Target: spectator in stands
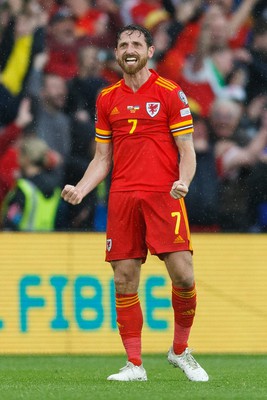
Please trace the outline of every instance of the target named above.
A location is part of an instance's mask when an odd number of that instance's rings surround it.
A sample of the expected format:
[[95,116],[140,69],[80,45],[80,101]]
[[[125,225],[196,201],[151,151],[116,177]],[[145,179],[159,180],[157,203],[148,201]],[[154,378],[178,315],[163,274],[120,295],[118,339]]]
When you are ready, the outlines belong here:
[[[71,118],[71,152],[66,162],[65,177],[66,182],[76,182],[81,179],[90,161],[93,157],[95,146],[95,136],[94,125],[96,96],[102,88],[109,84],[101,75],[101,66],[99,49],[94,46],[86,46],[80,49],[78,56],[78,73],[73,79],[68,82],[68,97],[66,105],[66,112]],[[97,191],[93,191],[85,200],[85,202],[77,207],[67,205],[69,212],[69,229],[78,230],[93,230],[93,225]]]
[[[250,226],[249,230],[252,232],[267,232],[267,139],[264,148],[259,151],[258,161],[253,168],[248,178],[248,187],[255,190],[249,190],[248,197],[248,219],[250,222]],[[260,132],[267,131],[267,100],[266,100],[261,112],[258,131]]]
[[145,19],[144,26],[153,34],[153,38],[155,47],[155,52],[153,58],[150,62],[150,66],[157,69],[159,72],[160,65],[164,64],[165,69],[166,68],[165,61],[164,57],[170,46],[170,37],[168,33],[168,28],[170,21],[170,17],[166,10],[157,10],[149,13],[149,16]]
[[185,2],[183,1],[173,4],[169,1],[163,1],[166,11],[169,13],[170,19],[169,23],[166,27],[166,32],[169,37],[169,43],[165,52],[157,63],[157,69],[158,73],[174,81],[179,83],[182,69],[186,58],[194,52],[199,31],[199,22],[202,15],[202,4],[200,0],[193,0]]
[[[61,178],[61,185],[64,181],[66,164],[71,153],[71,122],[70,118],[64,111],[67,94],[67,85],[65,80],[59,76],[51,74],[42,75],[42,69],[34,72],[34,84],[28,83],[28,90],[40,87],[38,91],[29,92],[32,98],[32,109],[34,117],[32,124],[28,129],[30,132],[34,132],[36,136],[44,140],[53,152],[51,163],[59,164],[58,169],[58,173]],[[67,222],[62,215],[61,225],[61,229],[67,226]],[[38,56],[38,63],[34,62],[35,66],[40,62],[43,66],[43,54]],[[37,82],[39,78],[39,83]]]
[[105,33],[108,20],[108,16],[100,10],[95,8],[91,0],[66,0],[66,3],[75,18],[75,31],[77,36],[87,36],[94,37],[103,36]]
[[3,228],[7,230],[24,231],[51,231],[55,229],[56,225],[56,219],[60,202],[60,182],[59,177],[55,170],[47,170],[46,166],[47,162],[48,148],[47,144],[41,139],[34,137],[26,137],[21,140],[19,147],[19,163],[21,175],[17,180],[15,186],[7,195],[4,201],[2,210],[3,222]]
[[137,0],[132,6],[129,11],[132,21],[133,24],[136,24],[145,26],[149,25],[149,20],[155,16],[157,16],[157,13],[163,11],[162,2],[161,0],[150,0],[146,1],[142,0]]
[[256,96],[260,94],[267,95],[267,19],[258,19],[254,25],[252,33],[252,42],[249,49],[250,51],[250,57],[248,63],[248,78],[246,90],[247,90],[248,101],[250,101]]
[[243,132],[246,131],[246,136],[242,135],[242,139],[239,143],[243,146],[247,144],[257,134],[262,123],[262,116],[265,111],[265,109],[267,102],[267,95],[262,95],[260,94],[255,97],[248,103],[244,109],[244,112],[242,118],[241,123],[243,127]]
[[[263,151],[267,144],[267,129],[263,125],[253,139],[244,146],[240,145],[240,137],[245,136],[246,132],[242,135],[240,131],[240,124],[243,112],[243,106],[231,100],[217,99],[212,105],[209,119],[210,127],[210,133],[214,140],[214,148],[217,166],[217,171],[219,179],[219,224],[223,231],[237,231],[244,232],[249,229],[250,222],[248,218],[248,195],[251,189],[248,185],[248,178],[252,170],[259,160]],[[260,181],[257,186],[260,187]]]
[[95,107],[96,97],[100,90],[109,84],[102,76],[102,63],[100,58],[101,56],[99,49],[95,46],[88,46],[81,47],[78,54],[78,70],[76,76],[68,82],[68,97],[66,107],[68,113],[74,114],[78,111],[84,111],[88,113],[88,119],[94,120],[95,114]]
[[244,102],[246,95],[245,87],[247,79],[246,70],[235,59],[234,51],[228,47],[224,47],[210,51],[201,61],[193,58],[187,60],[183,71],[183,75],[180,80],[181,84],[187,88],[188,96],[200,103],[202,115],[206,116],[209,114],[210,106],[216,98],[228,98]]
[[43,10],[47,13],[50,18],[59,11],[61,1],[53,0],[37,0],[38,3],[42,10]]
[[252,12],[259,2],[259,0],[243,0],[238,2],[238,6],[234,0],[208,0],[207,3],[212,5],[217,4],[221,7],[224,14],[227,20],[227,29],[228,43],[231,48],[239,48],[247,45],[249,37],[252,23],[251,16]]
[[44,50],[44,26],[46,22],[45,16],[37,14],[31,14],[25,11],[21,5],[21,9],[17,10],[18,14],[14,15],[11,14],[2,34],[0,45],[0,109],[0,124],[6,124],[14,120],[16,116],[21,98],[24,94],[23,92],[26,80],[31,68],[34,55]]
[[[34,67],[28,85],[28,91],[33,97],[40,93],[35,102],[36,106],[33,128],[37,135],[45,139],[51,148],[61,153],[64,161],[62,168],[62,181],[68,180],[74,182],[82,176],[94,151],[94,99],[98,90],[108,84],[101,76],[101,70],[98,58],[99,50],[93,46],[86,46],[79,51],[79,68],[77,76],[66,83],[63,78],[53,75],[43,75],[43,69],[46,62],[46,54],[39,54],[34,61]],[[62,229],[87,231],[94,229],[94,215],[96,203],[95,197],[97,193],[93,192],[80,207],[74,207],[65,204],[66,219],[62,223]]]
[[83,45],[83,41],[76,37],[75,32],[75,22],[73,16],[67,8],[60,8],[51,18],[47,27],[46,34],[46,49],[48,57],[45,67],[45,73],[56,74],[66,79],[71,79],[76,75],[78,66],[77,63],[77,53],[80,47]]
[[103,63],[102,72],[101,74],[104,79],[111,84],[114,84],[119,81],[122,77],[121,69],[119,67],[117,63],[114,55],[114,51],[105,51],[107,52],[102,52],[101,55],[103,58]]
[[88,39],[87,43],[96,45],[104,49],[113,46],[115,36],[115,32],[119,29],[122,24],[118,4],[113,0],[97,0],[94,5],[92,0],[65,0],[66,3],[75,19],[75,31],[76,37],[83,37]]
[[190,103],[190,107],[192,111],[192,115],[194,120],[194,133],[193,138],[196,155],[197,166],[196,173],[190,187],[190,191],[187,196],[186,201],[187,209],[192,232],[201,231],[211,232],[212,231],[219,231],[218,220],[219,198],[218,194],[219,184],[213,146],[210,139],[206,119],[200,116],[196,111],[194,113],[194,104]]
[[[170,47],[167,51],[162,61],[159,65],[159,72],[165,76],[177,82],[181,82],[180,77],[185,62],[192,54],[198,61],[199,55],[201,59],[212,51],[227,47],[238,49],[246,44],[250,33],[251,24],[248,20],[254,5],[256,4],[258,0],[243,0],[238,7],[234,7],[234,3],[232,0],[226,1],[221,1],[204,2],[200,0],[192,0],[185,2],[181,1],[177,2],[163,1],[165,7],[174,18],[168,29],[170,37]],[[172,2],[172,7],[169,6]]]
[[103,0],[97,2],[98,7],[90,5],[89,0],[66,0],[67,7],[60,7],[56,13],[51,16],[47,31],[47,43],[48,59],[45,68],[45,73],[54,73],[59,75],[66,79],[70,79],[77,75],[78,68],[78,52],[83,46],[94,45],[100,47],[105,51],[115,40],[114,35],[121,25],[119,9],[115,1]]
[[0,207],[1,209],[1,204],[8,191],[13,187],[19,168],[17,161],[17,153],[16,144],[18,140],[21,136],[24,128],[25,128],[32,122],[31,105],[29,99],[24,98],[21,102],[18,111],[18,113],[14,121],[0,129]]
[[95,0],[95,5],[98,10],[105,12],[108,17],[108,22],[106,28],[105,34],[93,43],[104,50],[108,49],[113,51],[113,47],[116,39],[116,34],[123,25],[120,9],[121,5],[121,1],[111,0]]
[[64,164],[71,151],[71,128],[70,119],[64,111],[67,94],[67,87],[66,82],[61,76],[50,74],[44,74],[41,90],[34,99],[34,112],[33,131],[35,131],[37,136],[45,141],[51,149],[59,153],[62,157]]
[[153,14],[158,11],[162,11],[162,0],[138,0],[134,1],[130,0],[125,0],[122,5],[122,12],[121,10],[122,15],[125,25],[130,24],[136,24],[140,25],[145,26],[147,25],[147,21],[151,16]]
[[181,85],[187,88],[187,94],[200,104],[202,115],[207,116],[209,113],[210,106],[216,98],[231,98],[240,101],[244,101],[246,97],[245,87],[246,83],[246,71],[242,64],[244,56],[243,52],[235,51],[230,48],[227,27],[227,19],[222,10],[218,5],[210,6],[202,20],[200,32],[195,53],[185,61],[184,67],[180,79]]

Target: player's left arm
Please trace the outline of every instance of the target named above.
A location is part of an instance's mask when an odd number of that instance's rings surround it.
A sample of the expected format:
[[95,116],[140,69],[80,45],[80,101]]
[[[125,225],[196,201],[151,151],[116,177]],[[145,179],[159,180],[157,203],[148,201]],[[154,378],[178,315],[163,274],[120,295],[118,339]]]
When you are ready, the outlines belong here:
[[179,180],[175,181],[170,192],[170,194],[173,198],[178,199],[187,195],[189,188],[191,182],[195,174],[196,168],[196,156],[194,148],[193,140],[191,132],[190,134],[183,134],[175,137],[175,141],[179,151]]

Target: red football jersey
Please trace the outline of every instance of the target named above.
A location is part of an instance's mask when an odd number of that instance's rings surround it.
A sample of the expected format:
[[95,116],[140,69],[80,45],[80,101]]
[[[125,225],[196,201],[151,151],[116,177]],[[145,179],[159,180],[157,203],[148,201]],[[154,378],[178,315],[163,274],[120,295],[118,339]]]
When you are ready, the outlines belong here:
[[177,145],[174,140],[175,136],[193,132],[193,121],[186,97],[179,85],[158,75],[155,71],[151,70],[152,74],[145,84],[135,93],[127,86],[123,79],[113,85],[102,90],[97,100],[96,129],[96,141],[106,143],[112,141],[114,166],[112,174],[111,191],[144,190],[166,192],[170,191],[173,182],[179,178],[179,158]]

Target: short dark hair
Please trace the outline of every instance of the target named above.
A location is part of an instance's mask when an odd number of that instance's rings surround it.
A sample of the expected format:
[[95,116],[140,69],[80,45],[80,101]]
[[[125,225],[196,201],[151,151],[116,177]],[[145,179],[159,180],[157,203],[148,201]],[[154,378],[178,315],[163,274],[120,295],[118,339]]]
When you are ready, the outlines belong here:
[[149,47],[153,45],[153,38],[149,30],[142,26],[135,24],[131,24],[123,27],[118,31],[116,41],[116,48],[117,46],[119,41],[122,33],[126,31],[130,31],[131,33],[135,32],[139,32],[139,33],[144,35],[147,46]]

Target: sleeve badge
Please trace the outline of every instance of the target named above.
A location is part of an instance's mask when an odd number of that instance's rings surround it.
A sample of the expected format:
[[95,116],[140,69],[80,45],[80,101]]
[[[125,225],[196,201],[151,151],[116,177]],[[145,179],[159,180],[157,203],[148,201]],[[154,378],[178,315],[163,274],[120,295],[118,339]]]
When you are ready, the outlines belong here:
[[186,96],[184,92],[180,90],[178,93],[178,95],[181,101],[186,105],[188,104],[188,101]]

